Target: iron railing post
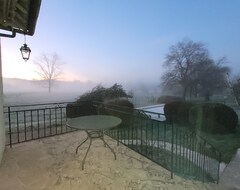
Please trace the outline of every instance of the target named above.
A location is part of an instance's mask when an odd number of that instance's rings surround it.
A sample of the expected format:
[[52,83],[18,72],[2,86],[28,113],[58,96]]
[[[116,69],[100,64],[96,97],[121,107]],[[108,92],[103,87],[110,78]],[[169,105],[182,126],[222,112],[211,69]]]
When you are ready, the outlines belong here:
[[8,106],[8,115],[9,129],[9,140],[10,146],[12,149],[12,136],[11,123],[11,108],[12,107]]
[[171,146],[171,179],[173,179],[173,158],[174,152],[173,154],[174,149],[173,145],[174,141],[174,134],[173,129],[174,131],[173,123],[171,127],[172,127],[172,133]]
[[117,146],[119,146],[119,126],[117,129]]
[[204,156],[203,161],[202,171],[203,177],[203,183],[205,180],[205,168],[206,154],[206,142],[204,139],[203,150],[203,158]]
[[217,184],[219,184],[220,172],[221,156],[222,158],[221,153],[220,151],[219,154],[219,158],[218,165],[217,178]]

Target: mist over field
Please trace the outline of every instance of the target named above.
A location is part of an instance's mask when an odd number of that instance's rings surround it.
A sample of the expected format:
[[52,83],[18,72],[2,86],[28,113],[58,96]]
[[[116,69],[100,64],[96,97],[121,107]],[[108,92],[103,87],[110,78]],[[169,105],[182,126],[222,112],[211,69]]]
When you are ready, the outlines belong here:
[[69,82],[61,81],[57,81],[55,85],[55,87],[52,93],[48,93],[47,88],[45,88],[44,84],[38,81],[30,80],[18,79],[4,78],[3,80],[4,104],[6,106],[11,105],[15,105],[44,103],[67,102],[71,102],[78,98],[81,94],[90,89],[95,85],[90,82],[88,83],[82,83],[79,81]]
[[[3,78],[4,94],[4,106],[20,105],[29,104],[48,103],[69,102],[75,101],[76,99],[84,93],[89,91],[93,88],[99,84],[103,85],[105,87],[110,87],[115,83],[110,81],[106,83],[83,82],[79,81],[56,81],[55,85],[52,92],[48,93],[46,86],[42,83],[38,81],[21,79],[11,78]],[[157,98],[160,94],[159,84],[157,83],[127,82],[129,83],[123,83],[121,84],[127,93],[133,93],[134,97],[133,100],[136,106],[140,106],[145,105]]]

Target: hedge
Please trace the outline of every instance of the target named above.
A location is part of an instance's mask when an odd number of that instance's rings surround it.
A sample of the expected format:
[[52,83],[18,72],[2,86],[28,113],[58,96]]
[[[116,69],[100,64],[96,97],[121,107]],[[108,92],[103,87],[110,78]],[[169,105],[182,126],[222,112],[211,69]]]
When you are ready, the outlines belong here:
[[164,113],[168,122],[172,122],[189,127],[191,126],[193,130],[200,130],[207,133],[218,134],[222,134],[231,133],[235,132],[238,122],[238,117],[235,111],[230,107],[224,104],[216,103],[203,103],[199,104],[190,102],[172,102],[164,105]]
[[194,104],[190,102],[182,102],[178,101],[176,102],[172,102],[164,105],[164,113],[167,121],[170,122],[174,122],[179,124],[188,126],[190,124],[189,121],[189,111]]
[[132,116],[134,112],[134,105],[129,100],[125,99],[114,99],[112,100],[104,101],[104,103],[98,107],[98,113],[101,114],[113,115],[118,117],[122,119],[122,123],[121,126],[129,126],[129,122],[131,121]]
[[218,103],[203,103],[205,104],[194,105],[196,106],[192,107],[189,113],[190,117],[190,123],[196,127],[197,129],[207,133],[218,134],[224,134],[231,133],[235,132],[238,122],[238,117],[235,111],[230,107],[226,105]]
[[81,101],[83,102],[78,102],[67,104],[66,110],[66,114],[67,118],[73,118],[82,116],[91,115],[95,115],[97,114],[97,110],[96,105],[95,107],[91,101]]

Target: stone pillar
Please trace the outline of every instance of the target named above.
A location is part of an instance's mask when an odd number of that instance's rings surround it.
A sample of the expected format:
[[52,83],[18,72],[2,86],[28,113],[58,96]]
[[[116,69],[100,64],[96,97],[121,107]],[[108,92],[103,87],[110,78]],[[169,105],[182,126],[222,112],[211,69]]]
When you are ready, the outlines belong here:
[[2,69],[2,65],[1,48],[1,37],[0,40],[0,162],[1,162],[5,148],[5,129],[3,113],[3,86]]

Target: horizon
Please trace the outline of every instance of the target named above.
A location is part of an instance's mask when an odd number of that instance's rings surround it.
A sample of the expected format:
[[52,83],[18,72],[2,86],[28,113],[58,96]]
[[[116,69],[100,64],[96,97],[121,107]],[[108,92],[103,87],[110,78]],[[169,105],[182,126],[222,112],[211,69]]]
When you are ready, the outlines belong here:
[[[48,92],[48,89],[46,85],[42,81],[36,80],[23,79],[15,78],[9,78],[3,77],[3,88],[4,94],[13,93],[32,93],[39,92],[49,94],[61,93],[64,94],[62,95],[71,93],[75,94],[77,93],[80,95],[87,92],[91,91],[94,88],[99,85],[101,85],[106,88],[108,88],[114,85],[116,83],[110,82],[106,83],[98,83],[91,81],[85,81],[83,82],[79,80],[73,81],[55,81],[53,88],[51,93]],[[145,83],[137,81],[133,82],[125,83],[118,83],[116,84],[122,85],[123,88],[127,93],[131,91],[132,92],[137,96],[141,96],[142,93],[146,95],[147,96],[159,96],[161,91],[161,89],[156,81],[156,83]]]

